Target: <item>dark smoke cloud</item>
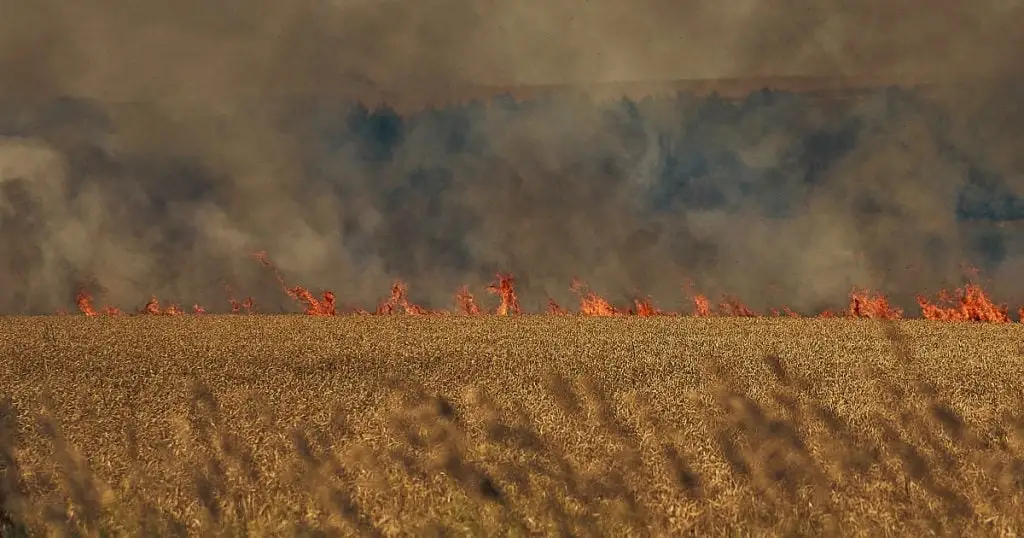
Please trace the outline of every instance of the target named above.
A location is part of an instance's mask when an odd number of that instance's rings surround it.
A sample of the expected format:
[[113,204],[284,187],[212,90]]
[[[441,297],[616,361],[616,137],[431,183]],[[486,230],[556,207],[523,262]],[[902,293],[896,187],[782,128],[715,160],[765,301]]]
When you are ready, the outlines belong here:
[[[102,291],[102,299],[130,307],[155,294],[175,301],[222,305],[226,284],[270,310],[287,306],[273,279],[246,255],[266,249],[290,281],[337,290],[342,298],[370,305],[396,276],[409,280],[414,299],[447,307],[458,284],[482,285],[498,269],[519,275],[528,307],[538,308],[547,294],[566,302],[570,276],[585,277],[597,289],[619,300],[639,288],[672,307],[683,299],[678,285],[688,276],[709,293],[733,292],[757,305],[786,303],[805,310],[841,303],[852,284],[886,288],[906,304],[913,293],[957,278],[961,260],[983,262],[1007,300],[1024,296],[1008,277],[1019,264],[1008,230],[963,222],[966,216],[1013,217],[1024,190],[1020,86],[1002,80],[1021,60],[1020,2],[935,3],[915,12],[909,2],[799,2],[775,9],[759,2],[527,2],[350,0],[277,2],[170,0],[0,1],[0,277],[0,311],[47,313],[66,306],[79,285]],[[425,105],[487,95],[495,88],[529,93],[524,84],[565,84],[583,89],[594,82],[707,77],[769,77],[784,75],[843,76],[870,82],[934,82],[927,99],[882,89],[850,103],[816,104],[800,96],[756,94],[739,103],[673,96],[633,103],[592,102],[562,94],[522,105],[503,100],[416,112]],[[397,106],[375,111],[347,106],[353,100]]]

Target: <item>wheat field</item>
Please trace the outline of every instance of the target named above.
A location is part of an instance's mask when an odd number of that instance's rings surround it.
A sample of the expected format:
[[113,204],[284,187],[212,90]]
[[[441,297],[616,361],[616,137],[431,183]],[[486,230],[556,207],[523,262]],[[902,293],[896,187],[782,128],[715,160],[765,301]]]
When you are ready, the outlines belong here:
[[371,316],[331,317],[235,315],[119,318],[67,316],[0,318],[0,527],[5,535],[108,536],[654,536],[963,535],[1014,536],[1024,532],[1024,325],[838,319],[531,316]]

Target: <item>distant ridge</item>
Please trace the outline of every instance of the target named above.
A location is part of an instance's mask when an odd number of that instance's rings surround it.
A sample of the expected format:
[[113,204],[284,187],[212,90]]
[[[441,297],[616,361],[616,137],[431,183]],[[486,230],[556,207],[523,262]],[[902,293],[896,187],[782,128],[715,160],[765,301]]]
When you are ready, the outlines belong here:
[[674,95],[681,92],[702,96],[716,94],[727,100],[742,99],[754,92],[766,90],[805,94],[816,100],[837,101],[860,98],[878,89],[893,87],[933,94],[946,90],[955,90],[958,86],[970,87],[985,84],[1024,80],[1024,74],[988,75],[936,82],[937,78],[921,78],[882,76],[872,77],[864,76],[834,77],[814,76],[736,77],[727,78],[608,82],[581,84],[466,85],[457,85],[427,89],[415,95],[408,88],[400,91],[373,90],[374,97],[355,97],[370,106],[386,103],[399,110],[412,110],[467,102],[475,100],[489,101],[499,96],[508,95],[522,101],[557,95],[586,95],[596,100],[604,100],[625,98],[640,99],[647,97]]
[[[1024,71],[1016,73],[922,77],[868,76],[770,76],[628,81],[563,84],[521,84],[491,85],[464,83],[411,83],[398,87],[380,87],[362,76],[310,94],[300,91],[265,92],[255,88],[254,94],[224,95],[220,97],[228,101],[237,98],[240,102],[260,105],[268,102],[279,101],[292,105],[305,102],[359,102],[371,109],[386,105],[401,114],[477,101],[487,103],[504,96],[509,96],[519,102],[562,96],[584,96],[598,102],[623,99],[641,100],[648,97],[672,97],[680,93],[688,93],[700,98],[715,94],[724,100],[741,101],[751,94],[765,90],[798,94],[813,101],[837,102],[861,99],[879,90],[894,87],[913,91],[925,97],[984,95],[983,88],[1024,87]],[[29,102],[40,104],[53,101],[55,96],[36,96],[0,99],[0,106],[20,107]],[[147,101],[113,99],[102,102],[123,112],[151,106]],[[90,101],[94,98],[69,94],[55,99]],[[200,98],[196,103],[205,107],[210,103]]]

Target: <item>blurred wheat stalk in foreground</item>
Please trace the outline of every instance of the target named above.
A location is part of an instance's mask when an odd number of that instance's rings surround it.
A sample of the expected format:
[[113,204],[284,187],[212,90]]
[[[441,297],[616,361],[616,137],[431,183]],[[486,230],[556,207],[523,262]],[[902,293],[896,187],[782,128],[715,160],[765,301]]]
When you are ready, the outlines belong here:
[[[1024,413],[1004,415],[986,426],[971,425],[956,410],[957,402],[918,374],[906,385],[890,381],[890,373],[875,370],[861,380],[877,392],[877,407],[866,411],[871,420],[854,422],[815,391],[813,375],[789,369],[783,356],[767,355],[756,396],[748,381],[732,378],[719,359],[707,358],[703,389],[675,396],[682,418],[661,416],[651,406],[652,393],[616,390],[614,380],[550,370],[532,401],[505,398],[481,380],[447,395],[431,393],[409,379],[390,386],[387,406],[357,416],[328,401],[296,428],[254,394],[247,420],[225,417],[213,388],[194,380],[186,409],[173,411],[164,437],[140,439],[138,424],[126,423],[122,432],[108,432],[110,441],[125,443],[128,455],[114,481],[91,470],[98,464],[63,435],[59,421],[90,419],[54,416],[48,409],[18,409],[9,397],[0,404],[0,528],[4,536],[50,535],[61,536],[309,536],[460,535],[661,536],[742,534],[807,535],[924,533],[1015,536],[1024,526]],[[896,361],[910,368],[915,359],[896,325],[884,325]],[[541,418],[530,408],[547,405],[556,411]],[[25,449],[26,444],[48,447],[46,452]]]

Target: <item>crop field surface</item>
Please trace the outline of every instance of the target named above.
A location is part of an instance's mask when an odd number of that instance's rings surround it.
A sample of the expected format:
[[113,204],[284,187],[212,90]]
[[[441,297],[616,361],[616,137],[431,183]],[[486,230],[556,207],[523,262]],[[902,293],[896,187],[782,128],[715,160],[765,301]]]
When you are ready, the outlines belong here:
[[267,536],[400,535],[532,536],[833,535],[1018,535],[1024,528],[1024,325],[903,320],[694,317],[474,316],[381,316],[204,315],[198,316],[0,317],[0,527],[6,534]]

